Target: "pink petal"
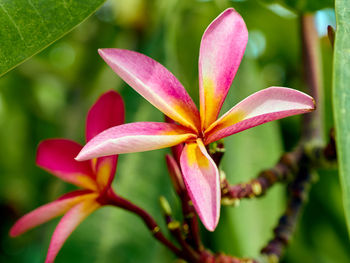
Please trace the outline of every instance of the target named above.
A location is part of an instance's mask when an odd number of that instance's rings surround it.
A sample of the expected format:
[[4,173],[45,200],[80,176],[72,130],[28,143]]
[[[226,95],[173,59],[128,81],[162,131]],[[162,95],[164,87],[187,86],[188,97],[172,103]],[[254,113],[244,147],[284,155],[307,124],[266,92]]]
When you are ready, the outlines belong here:
[[78,162],[73,158],[79,153],[82,148],[82,146],[75,142],[69,140],[63,139],[50,139],[41,142],[38,147],[36,161],[37,165],[58,177],[65,181],[69,182],[81,187],[94,190],[96,189],[96,185],[93,179],[94,177],[93,172],[91,169],[91,165],[89,161],[83,162]]
[[[86,137],[88,142],[95,136],[103,131],[107,129],[124,123],[125,116],[124,107],[124,103],[121,97],[117,92],[113,91],[108,91],[101,96],[92,107],[89,112],[87,117],[86,128]],[[97,183],[101,191],[110,186],[115,174],[117,162],[117,156],[111,156],[109,157],[104,157],[94,161],[93,163],[95,171]]]
[[113,91],[108,91],[102,95],[90,109],[87,117],[86,128],[86,140],[88,141],[98,134],[107,129],[124,123],[124,103],[121,97],[117,92]]
[[271,87],[255,93],[254,93],[235,106],[209,127],[205,132],[207,139],[205,145],[220,139],[264,123],[294,115],[309,112],[315,110],[315,102],[313,98],[299,91],[288,88],[278,87]]
[[184,127],[173,124],[152,122],[137,122],[117,126],[109,129],[103,132],[95,137],[85,145],[79,154],[76,159],[80,161],[94,158],[104,156],[124,153],[139,152],[169,147],[183,142],[196,136]]
[[203,35],[200,48],[199,65],[200,104],[200,112],[202,123],[204,129],[216,120],[231,84],[234,78],[243,56],[248,39],[248,32],[243,19],[233,8],[229,8],[219,15],[208,27]]
[[194,103],[180,82],[163,66],[154,60],[142,54],[128,50],[116,49],[100,49],[99,54],[118,75],[141,95],[165,114],[179,123],[196,131],[199,126],[199,113]]
[[55,230],[52,237],[49,247],[47,257],[44,263],[53,263],[56,256],[66,240],[69,236],[74,230],[87,216],[100,207],[100,204],[93,199],[89,199],[78,204],[72,208],[63,216]]
[[[176,145],[172,147],[171,148],[171,149],[173,156],[178,164],[179,162],[180,164],[180,158],[184,145],[183,143]],[[166,116],[165,115],[165,120],[167,123],[171,123],[175,124],[175,121],[174,121],[170,118]]]
[[203,143],[200,139],[197,139],[197,143],[192,143],[186,144],[180,158],[183,177],[186,186],[190,197],[199,216],[205,227],[210,231],[214,231],[218,223],[220,212],[220,201],[221,197],[220,192],[220,182],[219,173],[216,165],[207,152]]
[[96,196],[96,194],[91,194],[91,191],[85,190],[78,190],[80,191],[75,191],[65,195],[58,199],[48,204],[42,206],[32,211],[20,218],[10,230],[10,235],[13,237],[20,235],[29,230],[50,220],[65,213],[67,211],[72,207],[83,200],[91,196]]

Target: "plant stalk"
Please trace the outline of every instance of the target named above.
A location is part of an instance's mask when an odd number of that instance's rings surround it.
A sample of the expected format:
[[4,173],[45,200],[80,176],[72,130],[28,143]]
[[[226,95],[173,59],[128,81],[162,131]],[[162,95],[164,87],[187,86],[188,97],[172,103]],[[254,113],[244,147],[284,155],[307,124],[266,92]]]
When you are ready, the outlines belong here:
[[181,258],[186,259],[186,255],[177,247],[169,240],[167,239],[161,231],[158,225],[151,215],[141,208],[132,203],[128,200],[121,197],[115,194],[113,190],[109,189],[111,190],[107,192],[109,203],[110,204],[126,210],[135,214],[141,218],[144,222],[155,238],[172,251],[176,255]]

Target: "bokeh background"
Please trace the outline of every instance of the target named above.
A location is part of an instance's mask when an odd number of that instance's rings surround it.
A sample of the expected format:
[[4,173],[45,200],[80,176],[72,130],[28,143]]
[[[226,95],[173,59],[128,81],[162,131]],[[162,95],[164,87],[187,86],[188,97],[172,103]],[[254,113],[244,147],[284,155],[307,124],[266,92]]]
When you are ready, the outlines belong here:
[[[36,147],[41,140],[60,136],[84,143],[85,118],[88,110],[102,92],[112,89],[116,90],[123,96],[126,106],[126,121],[163,121],[163,115],[123,82],[103,61],[97,54],[97,48],[116,47],[139,51],[159,61],[178,77],[198,104],[198,55],[201,36],[210,22],[226,8],[232,6],[244,17],[249,31],[249,40],[246,52],[223,109],[227,110],[237,102],[254,92],[270,86],[283,86],[304,90],[299,17],[297,13],[271,1],[237,1],[163,0],[109,0],[102,8],[67,35],[0,79],[0,203],[1,225],[0,262],[43,262],[57,219],[35,229],[13,240],[8,235],[9,228],[20,216],[74,188],[35,166]],[[132,263],[145,262],[174,262],[174,256],[155,240],[137,217],[119,209],[107,207],[97,211],[81,224],[67,241],[58,256],[56,262]],[[336,169],[330,168],[319,172],[292,242],[282,262],[308,262],[329,263],[350,262],[349,240],[344,219],[340,188]],[[275,185],[264,198],[242,201],[238,207],[223,207],[219,226],[213,234],[202,230],[203,241],[214,251],[230,253],[238,256],[257,257],[260,250],[272,236],[272,230],[285,207],[285,187]],[[222,168],[230,182],[242,182],[254,177],[263,169],[273,166],[283,152],[291,150],[298,140],[300,133],[300,115],[260,126],[225,139],[226,153],[223,160]],[[164,229],[164,225],[158,202],[159,195],[166,196],[175,211],[179,211],[179,202],[170,184],[166,169],[164,156],[170,149],[149,152],[120,155],[114,186],[118,193],[143,207],[153,215]],[[325,134],[333,126],[330,99],[332,48],[326,34],[327,25],[335,25],[334,9],[330,8],[315,10],[315,18],[320,39],[323,61],[325,104],[323,111],[325,122]]]

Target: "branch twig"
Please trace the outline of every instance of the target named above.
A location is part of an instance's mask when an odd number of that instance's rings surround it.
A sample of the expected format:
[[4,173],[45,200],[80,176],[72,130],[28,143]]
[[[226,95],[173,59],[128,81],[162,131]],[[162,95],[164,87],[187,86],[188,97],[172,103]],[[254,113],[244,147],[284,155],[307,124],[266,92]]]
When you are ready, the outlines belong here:
[[109,203],[111,205],[113,205],[131,212],[139,216],[144,222],[155,238],[172,251],[176,255],[181,258],[186,259],[186,257],[183,252],[170,241],[164,235],[161,231],[158,225],[151,215],[144,210],[127,200],[117,195],[111,190],[107,192]]

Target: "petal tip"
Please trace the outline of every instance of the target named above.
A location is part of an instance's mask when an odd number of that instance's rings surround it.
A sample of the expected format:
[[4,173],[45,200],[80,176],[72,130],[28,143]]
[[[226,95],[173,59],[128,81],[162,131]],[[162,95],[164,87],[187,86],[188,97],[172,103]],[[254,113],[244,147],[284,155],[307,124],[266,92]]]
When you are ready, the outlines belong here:
[[311,96],[312,101],[312,105],[313,104],[310,109],[309,111],[311,112],[312,111],[316,110],[317,108],[316,102],[314,98],[312,97]]
[[109,48],[101,48],[103,49],[98,49],[98,54],[106,61],[107,58],[108,60],[109,51],[113,50],[115,49]]
[[83,161],[88,160],[88,158],[87,160],[81,152],[74,158],[76,161]]
[[99,49],[97,50],[99,54],[99,55],[103,56],[105,49]]
[[17,223],[14,223],[16,224],[12,226],[9,232],[9,236],[13,238],[14,238],[20,235],[21,234],[18,230]]
[[203,224],[208,231],[213,232],[214,232],[218,224],[219,220],[219,214],[218,217],[217,215],[215,219],[214,217],[211,221],[210,219],[210,222],[203,221]]
[[89,154],[85,152],[87,151],[84,150],[85,146],[78,154],[74,159],[79,162],[84,161],[86,161],[91,159],[93,158],[90,158]]

